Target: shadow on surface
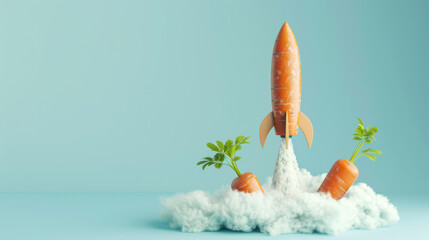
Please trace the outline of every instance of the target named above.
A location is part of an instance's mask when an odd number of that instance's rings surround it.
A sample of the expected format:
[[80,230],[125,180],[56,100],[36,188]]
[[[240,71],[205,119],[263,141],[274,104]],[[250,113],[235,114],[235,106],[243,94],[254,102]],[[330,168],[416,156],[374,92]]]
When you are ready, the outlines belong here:
[[[217,231],[204,231],[199,233],[209,234],[230,235],[246,235],[253,234],[251,235],[257,234],[262,237],[273,237],[266,233],[261,232],[259,228],[257,228],[250,232],[236,231],[231,230],[227,228],[224,227]],[[187,232],[183,232],[179,229],[175,228],[170,228],[168,224],[169,223],[163,222],[164,221],[154,219],[149,221],[144,222],[144,225],[148,226],[151,228],[176,232],[186,233],[190,234]],[[326,234],[317,232],[314,232],[310,233],[298,233],[282,234],[278,236],[292,236],[300,238],[307,238],[312,235],[319,237],[331,237],[333,236]],[[197,233],[192,233],[195,234],[199,234]]]
[[168,224],[169,223],[163,222],[164,221],[153,219],[155,220],[152,220],[144,222],[144,225],[148,226],[152,228],[166,230],[174,231],[178,232],[182,232],[178,229],[170,228]]

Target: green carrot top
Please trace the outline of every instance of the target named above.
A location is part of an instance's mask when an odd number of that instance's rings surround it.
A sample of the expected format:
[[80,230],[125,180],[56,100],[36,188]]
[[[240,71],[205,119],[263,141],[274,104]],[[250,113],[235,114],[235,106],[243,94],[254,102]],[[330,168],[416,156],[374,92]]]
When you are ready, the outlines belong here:
[[374,136],[378,129],[377,127],[370,128],[368,125],[366,129],[365,128],[363,122],[358,118],[357,118],[359,122],[358,126],[355,131],[353,140],[355,140],[359,141],[359,142],[352,155],[350,159],[351,162],[353,162],[358,158],[361,156],[365,156],[369,158],[375,162],[376,158],[373,154],[382,154],[382,152],[378,150],[369,148],[364,150],[360,151],[364,143],[371,143],[376,140]]
[[224,165],[226,165],[233,169],[240,178],[241,174],[238,168],[236,163],[241,157],[235,155],[236,151],[241,150],[241,145],[250,143],[246,141],[251,137],[239,136],[234,141],[229,139],[224,143],[220,141],[216,141],[216,144],[211,143],[207,143],[207,147],[217,153],[212,157],[205,157],[203,161],[198,162],[197,165],[203,164],[202,167],[203,171],[207,166],[215,165],[213,166],[219,169]]

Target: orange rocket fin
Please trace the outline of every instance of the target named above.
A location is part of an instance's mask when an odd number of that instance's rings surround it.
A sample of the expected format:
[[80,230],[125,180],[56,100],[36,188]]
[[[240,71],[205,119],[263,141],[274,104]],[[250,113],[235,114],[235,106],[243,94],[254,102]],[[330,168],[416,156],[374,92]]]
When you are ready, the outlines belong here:
[[273,114],[271,111],[264,119],[261,124],[260,127],[259,132],[259,136],[262,148],[263,148],[267,137],[271,129],[273,128],[274,124],[274,119]]
[[308,118],[308,117],[301,112],[299,114],[299,123],[298,121],[299,126],[304,134],[305,137],[307,141],[309,147],[310,149],[312,144],[313,138],[313,129],[311,121]]

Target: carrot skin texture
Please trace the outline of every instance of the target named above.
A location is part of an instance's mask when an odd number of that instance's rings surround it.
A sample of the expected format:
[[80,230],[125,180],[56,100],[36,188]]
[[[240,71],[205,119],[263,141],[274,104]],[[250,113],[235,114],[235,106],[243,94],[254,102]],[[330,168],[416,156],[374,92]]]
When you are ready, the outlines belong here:
[[341,199],[347,191],[356,180],[359,174],[359,170],[353,163],[345,159],[341,159],[336,161],[329,172],[319,188],[317,192],[331,193],[332,198],[337,200]]
[[298,125],[301,100],[301,69],[299,51],[297,43],[293,33],[290,27],[286,22],[284,24],[279,32],[274,45],[272,57],[271,82],[271,93],[272,107],[274,118],[275,135],[285,135],[286,116],[285,115],[288,111],[288,121],[289,135],[297,135],[298,129]]
[[247,172],[238,177],[233,180],[231,186],[232,190],[235,190],[247,193],[257,192],[259,191],[263,193],[264,193],[263,189],[260,183],[254,174]]

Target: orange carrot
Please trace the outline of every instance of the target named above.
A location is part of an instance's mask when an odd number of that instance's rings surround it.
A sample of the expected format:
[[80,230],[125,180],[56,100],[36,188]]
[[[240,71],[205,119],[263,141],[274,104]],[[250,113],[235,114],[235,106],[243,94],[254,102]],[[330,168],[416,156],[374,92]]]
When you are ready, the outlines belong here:
[[[350,159],[351,160],[341,159],[336,161],[329,172],[319,188],[318,192],[330,193],[331,197],[337,200],[341,199],[355,181],[359,175],[359,171],[357,167],[353,163],[357,158],[361,156],[365,156],[375,161],[376,157],[370,154],[381,154],[382,152],[378,150],[374,149],[368,149],[360,151],[364,143],[371,143],[375,139],[374,134],[379,130],[375,127],[370,129],[368,125],[366,130],[362,122],[358,117],[359,124],[354,135],[353,140],[358,140],[359,142],[357,146]],[[363,152],[360,155],[359,152]]]
[[256,192],[260,191],[264,193],[263,189],[260,183],[254,174],[247,172],[238,177],[234,179],[230,187],[234,190],[240,191],[248,193]]
[[332,198],[338,200],[344,196],[344,195],[357,178],[359,174],[357,167],[353,163],[349,161],[344,159],[339,159],[341,160],[336,161],[321,185],[317,191],[320,192],[330,193]]
[[238,136],[235,140],[235,142],[232,140],[228,140],[224,143],[220,141],[216,141],[216,144],[212,143],[207,143],[207,147],[217,153],[212,157],[205,157],[203,161],[198,162],[197,165],[202,165],[203,170],[208,166],[214,165],[214,167],[220,169],[224,164],[234,170],[238,177],[234,179],[231,185],[232,189],[248,193],[260,191],[264,193],[263,189],[257,178],[251,173],[247,173],[241,174],[238,168],[236,161],[240,160],[242,158],[240,156],[236,156],[235,153],[242,148],[242,144],[248,144],[247,140],[251,137]]

